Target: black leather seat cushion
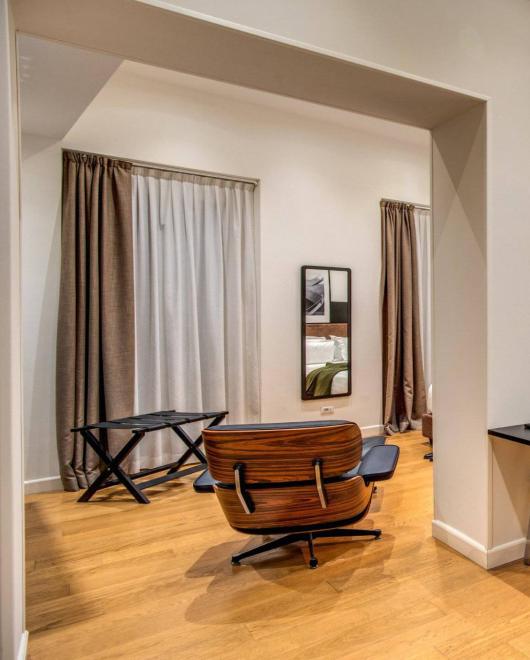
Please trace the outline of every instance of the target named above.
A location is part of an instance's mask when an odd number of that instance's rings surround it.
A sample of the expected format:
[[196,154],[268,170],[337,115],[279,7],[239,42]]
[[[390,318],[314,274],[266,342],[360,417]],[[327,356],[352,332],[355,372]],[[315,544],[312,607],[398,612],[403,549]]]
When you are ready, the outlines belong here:
[[386,444],[386,436],[381,435],[379,436],[371,436],[363,439],[362,450],[362,457],[364,457],[369,450],[376,446],[381,446]]
[[287,429],[304,428],[327,427],[337,426],[347,424],[352,424],[352,422],[345,420],[319,420],[315,421],[290,422],[272,423],[260,423],[250,424],[222,425],[212,426],[207,430],[222,431],[234,431],[257,430],[270,430]]

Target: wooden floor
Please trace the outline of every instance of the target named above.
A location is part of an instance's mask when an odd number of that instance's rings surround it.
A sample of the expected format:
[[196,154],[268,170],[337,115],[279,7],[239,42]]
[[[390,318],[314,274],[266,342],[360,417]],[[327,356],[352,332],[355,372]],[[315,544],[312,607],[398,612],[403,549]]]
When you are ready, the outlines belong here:
[[194,494],[190,479],[149,491],[153,504],[140,506],[121,493],[87,504],[77,504],[75,493],[52,493],[27,497],[27,626],[30,632],[29,655],[34,660],[125,658],[129,659],[216,658],[407,658],[530,658],[530,570],[520,562],[488,573],[431,538],[432,498],[432,465],[421,459],[427,447],[417,433],[400,436],[401,457],[395,479],[380,486],[368,518],[359,526],[383,528],[381,541],[348,540],[317,545],[320,567],[313,571],[304,566],[305,552],[301,547],[282,549],[240,567],[231,567],[230,554],[260,542],[232,531],[226,524],[213,494]]

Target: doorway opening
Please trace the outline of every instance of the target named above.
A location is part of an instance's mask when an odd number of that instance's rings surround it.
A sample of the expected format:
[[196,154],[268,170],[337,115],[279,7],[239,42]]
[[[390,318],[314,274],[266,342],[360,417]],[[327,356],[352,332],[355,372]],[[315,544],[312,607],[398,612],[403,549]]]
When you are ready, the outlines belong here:
[[[433,131],[433,199],[435,220],[434,233],[435,255],[434,263],[436,296],[434,314],[435,391],[436,409],[448,413],[440,416],[436,433],[448,440],[437,461],[435,491],[435,533],[454,544],[451,529],[463,529],[468,536],[486,541],[488,530],[487,512],[483,511],[472,521],[462,515],[462,503],[471,497],[485,501],[487,497],[487,460],[482,447],[486,425],[484,420],[485,382],[485,337],[480,334],[472,339],[459,332],[459,328],[474,325],[485,328],[485,155],[485,122],[484,107],[476,98],[472,104],[459,108],[459,112],[449,111],[445,117],[430,118],[427,123],[417,122]],[[456,358],[449,358],[442,362],[436,356],[452,356],[452,351],[466,352],[470,366],[466,374],[456,383]],[[469,451],[477,473],[471,490],[469,487]],[[463,453],[462,468],[468,479],[460,479],[454,458]],[[457,439],[464,432],[469,440],[465,449],[457,446]],[[468,405],[465,411],[461,411],[459,396],[465,392]],[[464,228],[472,228],[473,236],[470,240]],[[401,107],[400,111],[405,121],[408,112]],[[388,117],[392,112],[386,111],[377,114]],[[450,416],[451,409],[459,411],[457,416]],[[475,295],[469,306],[469,291]],[[457,485],[466,483],[466,493]],[[414,123],[409,113],[407,123]]]

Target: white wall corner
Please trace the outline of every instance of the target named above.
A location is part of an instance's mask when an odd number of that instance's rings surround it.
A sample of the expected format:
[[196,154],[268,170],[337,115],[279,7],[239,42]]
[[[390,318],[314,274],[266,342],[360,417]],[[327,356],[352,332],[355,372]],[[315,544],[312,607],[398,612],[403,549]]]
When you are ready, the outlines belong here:
[[462,532],[439,520],[432,520],[432,534],[434,538],[442,542],[479,565],[484,568],[491,569],[522,559],[524,556],[526,545],[526,538],[522,537],[500,545],[494,546],[488,549],[484,546]]
[[26,629],[21,636],[17,654],[16,660],[25,660],[27,655],[29,633]]
[[526,538],[522,537],[506,543],[492,547],[487,552],[487,568],[492,569],[514,561],[521,560],[524,556],[526,545]]
[[489,568],[488,563],[488,552],[485,546],[476,541],[462,532],[439,520],[432,520],[432,536],[473,561],[480,566],[484,568]]
[[3,660],[16,660],[19,655],[20,642],[24,632],[24,522],[23,491],[23,446],[21,422],[21,361],[20,338],[21,333],[20,272],[19,156],[15,28],[9,0],[0,0],[0,200],[0,299],[2,303],[2,315],[0,321],[0,415],[2,422],[0,433],[0,654]]

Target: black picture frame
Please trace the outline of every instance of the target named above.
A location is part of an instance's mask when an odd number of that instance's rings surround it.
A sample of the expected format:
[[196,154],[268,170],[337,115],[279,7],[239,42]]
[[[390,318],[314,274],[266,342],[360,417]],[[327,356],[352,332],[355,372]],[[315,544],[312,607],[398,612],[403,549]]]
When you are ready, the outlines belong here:
[[[351,312],[352,308],[351,299],[351,269],[343,267],[304,265],[301,268],[300,306],[301,330],[301,396],[302,400],[317,400],[341,397],[347,396],[351,396],[352,388],[351,336],[352,325]],[[321,270],[346,272],[347,278],[347,304],[346,308],[348,349],[348,384],[347,391],[343,393],[315,396],[308,395],[306,389],[306,324],[306,303],[306,274],[308,270]]]

